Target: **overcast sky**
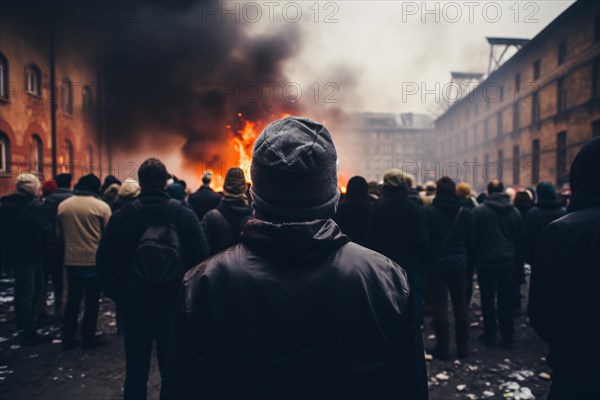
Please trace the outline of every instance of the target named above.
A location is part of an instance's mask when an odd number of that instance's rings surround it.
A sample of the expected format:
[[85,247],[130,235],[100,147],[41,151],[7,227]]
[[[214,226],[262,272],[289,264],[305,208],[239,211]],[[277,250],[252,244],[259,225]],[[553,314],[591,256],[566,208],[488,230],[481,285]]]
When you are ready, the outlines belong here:
[[[487,71],[489,52],[486,36],[532,38],[574,2],[570,1],[543,1],[525,2],[502,1],[428,2],[424,5],[431,13],[427,14],[422,2],[378,1],[338,1],[334,3],[319,2],[319,22],[315,22],[316,13],[314,2],[297,2],[303,11],[299,25],[303,31],[303,44],[301,52],[287,63],[285,70],[290,80],[299,83],[303,90],[302,102],[315,97],[315,90],[309,88],[312,82],[319,82],[320,91],[317,106],[321,106],[326,94],[339,101],[338,106],[349,111],[405,112],[409,111],[431,113],[437,111],[431,95],[424,104],[419,95],[402,96],[403,83],[412,82],[432,89],[438,81],[441,87],[450,81],[450,71]],[[286,15],[289,22],[295,19],[296,9],[288,7]],[[263,29],[271,29],[272,25],[291,24],[283,21],[272,24],[260,24]],[[333,94],[335,86],[324,87],[329,81],[339,85],[339,93]],[[283,15],[283,10],[274,9],[273,16]],[[326,16],[332,23],[324,23]]]

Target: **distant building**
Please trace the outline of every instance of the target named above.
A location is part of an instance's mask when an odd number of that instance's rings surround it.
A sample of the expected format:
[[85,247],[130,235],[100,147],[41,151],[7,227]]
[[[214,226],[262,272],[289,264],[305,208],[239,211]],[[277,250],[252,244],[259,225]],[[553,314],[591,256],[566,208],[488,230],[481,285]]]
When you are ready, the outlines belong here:
[[[25,23],[16,18],[3,18],[0,27],[0,195],[14,190],[14,179],[18,173],[26,171],[36,172],[42,179],[52,178],[54,173],[71,172],[76,178],[88,172],[98,173],[98,167],[102,162],[102,150],[97,127],[98,85],[96,61],[98,57],[91,38],[86,37],[86,32],[82,30],[75,32],[69,28]],[[55,123],[52,122],[52,97],[56,98]]]
[[459,180],[469,180],[480,190],[490,179],[501,178],[508,186],[531,186],[541,181],[550,181],[560,185],[567,182],[570,165],[578,151],[587,141],[600,134],[600,10],[597,3],[579,0],[558,17],[511,58],[488,76],[477,88],[454,104],[436,120],[435,137],[435,154],[442,167],[451,163],[464,166]]
[[368,180],[381,181],[386,170],[393,168],[398,168],[415,175],[418,181],[423,180],[418,176],[422,163],[429,163],[433,161],[433,145],[434,123],[432,118],[424,114],[404,113],[400,114],[388,113],[374,113],[367,112],[351,114],[345,126],[339,129],[341,134],[337,140],[339,150],[340,168],[343,174],[350,175],[361,175]]

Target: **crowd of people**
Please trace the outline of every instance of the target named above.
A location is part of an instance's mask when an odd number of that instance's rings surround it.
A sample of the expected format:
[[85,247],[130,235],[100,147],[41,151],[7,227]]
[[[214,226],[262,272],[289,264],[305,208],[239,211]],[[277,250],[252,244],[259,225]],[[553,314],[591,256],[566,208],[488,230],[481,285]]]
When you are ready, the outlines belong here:
[[[479,339],[484,346],[495,346],[499,330],[504,349],[512,350],[515,340],[514,316],[521,311],[526,263],[532,267],[529,315],[532,326],[550,346],[549,362],[554,372],[551,398],[560,399],[572,392],[589,399],[594,368],[577,353],[586,351],[584,329],[599,302],[596,290],[600,221],[600,138],[588,143],[574,161],[571,174],[572,199],[567,202],[550,182],[540,182],[535,188],[507,189],[500,180],[492,180],[478,196],[467,182],[457,182],[447,177],[415,187],[415,178],[395,168],[386,172],[380,185],[357,175],[348,181],[346,194],[339,193],[335,148],[327,128],[309,119],[288,117],[268,125],[255,142],[251,171],[252,185],[248,185],[243,170],[232,167],[225,176],[222,194],[211,190],[212,172],[203,173],[201,188],[188,195],[187,183],[169,174],[163,162],[152,157],[140,165],[137,180],[107,176],[103,183],[93,173],[80,177],[71,191],[72,175],[62,173],[42,184],[35,174],[23,173],[16,177],[16,191],[0,200],[0,244],[4,263],[15,272],[15,317],[23,345],[35,345],[52,339],[37,333],[38,324],[50,319],[62,325],[62,350],[95,348],[107,343],[96,327],[102,293],[116,304],[118,331],[124,335],[126,363],[125,399],[145,399],[153,344],[156,343],[163,399],[214,398],[315,398],[378,398],[427,399],[427,382],[421,331],[427,311],[432,315],[437,345],[427,351],[441,361],[468,358],[470,344],[468,315],[475,278],[480,290],[484,327]],[[451,351],[448,297],[452,303],[457,351]],[[45,310],[50,281],[54,300],[53,316]],[[85,305],[78,340],[77,329],[82,300]],[[593,300],[575,305],[584,292]],[[592,344],[592,358],[598,354],[597,344]]]

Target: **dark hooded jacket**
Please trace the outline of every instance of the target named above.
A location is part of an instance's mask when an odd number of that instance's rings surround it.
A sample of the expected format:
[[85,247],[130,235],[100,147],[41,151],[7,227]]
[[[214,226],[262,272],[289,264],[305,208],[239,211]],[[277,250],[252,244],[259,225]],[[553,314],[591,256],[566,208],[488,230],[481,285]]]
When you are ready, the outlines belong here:
[[513,206],[508,195],[501,193],[494,193],[486,197],[483,203],[473,209],[475,224],[474,261],[478,269],[486,269],[509,268],[515,265],[515,259],[523,242],[524,230],[524,223],[520,212]]
[[572,385],[583,393],[597,393],[597,362],[600,355],[600,342],[594,338],[600,323],[600,292],[597,287],[600,280],[600,185],[600,138],[596,138],[585,145],[576,157],[571,167],[570,182],[573,195],[567,215],[549,224],[542,234],[532,268],[528,313],[531,325],[538,334],[549,346],[548,362],[553,371],[553,379]]
[[343,199],[338,205],[336,213],[333,218],[344,234],[348,236],[352,241],[361,245],[366,245],[368,227],[370,214],[371,202],[368,192],[368,185],[365,179],[361,177],[354,177],[349,180],[346,193]]
[[45,216],[41,205],[30,195],[18,191],[12,194],[2,197],[0,209],[0,245],[5,254],[5,260],[8,266],[16,267],[27,264],[39,264],[43,262],[45,243],[52,227]]
[[247,205],[246,201],[241,199],[233,200],[223,199],[220,205],[216,208],[207,212],[201,222],[201,226],[205,234],[207,241],[210,255],[213,255],[239,242],[242,228],[246,221],[252,216],[253,212],[251,208]]
[[369,226],[367,241],[369,247],[390,258],[405,269],[409,274],[422,272],[424,268],[428,249],[428,242],[425,219],[424,209],[413,201],[408,198],[406,186],[392,187],[385,186],[383,190],[382,198],[373,205]]
[[51,225],[51,230],[47,237],[45,252],[45,261],[52,263],[57,263],[62,264],[63,262],[64,245],[57,233],[56,227],[58,207],[63,201],[73,196],[73,192],[68,188],[59,187],[55,192],[46,197],[42,207],[48,221]]
[[161,399],[305,399],[328,398],[344,399],[387,398],[416,400],[429,398],[422,343],[405,272],[388,258],[349,241],[332,220],[276,224],[252,218],[244,227],[242,242],[200,264],[186,275],[181,308],[167,367],[168,375],[163,382]]
[[429,269],[433,271],[466,270],[470,259],[469,255],[472,251],[474,226],[473,217],[470,210],[461,206],[461,199],[453,194],[438,194],[431,205],[425,208],[429,241],[429,257],[427,265]]
[[525,261],[531,264],[540,238],[543,231],[551,222],[560,218],[566,214],[566,210],[559,200],[554,187],[550,182],[543,182],[538,185],[537,191],[538,195],[538,200],[534,207],[530,209],[525,218]]
[[[129,204],[116,211],[111,217],[101,240],[96,256],[97,266],[106,294],[119,303],[124,313],[135,314],[149,314],[165,312],[172,312],[177,296],[177,291],[138,294],[135,280],[131,276],[131,266],[134,253],[145,229],[133,219],[127,209],[134,206]],[[182,206],[175,223],[175,228],[179,235],[183,250],[186,269],[192,268],[209,255],[205,237],[198,220],[194,213],[188,208]],[[169,197],[166,191],[157,189],[142,189],[138,198],[143,206],[143,211],[152,223],[160,224],[164,214]]]
[[189,204],[196,214],[200,221],[208,211],[217,207],[220,203],[221,199],[221,195],[215,192],[207,185],[202,185],[197,191],[191,194],[188,198]]

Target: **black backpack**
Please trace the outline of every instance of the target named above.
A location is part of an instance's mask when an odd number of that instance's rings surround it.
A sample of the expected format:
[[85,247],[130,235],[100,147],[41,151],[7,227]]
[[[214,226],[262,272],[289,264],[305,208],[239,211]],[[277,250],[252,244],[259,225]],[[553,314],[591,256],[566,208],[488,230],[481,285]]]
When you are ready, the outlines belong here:
[[183,247],[179,235],[176,230],[175,224],[183,203],[170,198],[161,217],[156,221],[151,221],[143,211],[143,205],[138,198],[132,203],[132,207],[126,207],[130,215],[143,229],[142,235],[133,254],[131,266],[131,277],[137,283],[148,288],[171,286],[177,285],[181,280],[184,262]]

